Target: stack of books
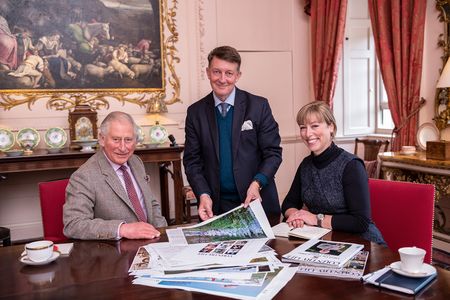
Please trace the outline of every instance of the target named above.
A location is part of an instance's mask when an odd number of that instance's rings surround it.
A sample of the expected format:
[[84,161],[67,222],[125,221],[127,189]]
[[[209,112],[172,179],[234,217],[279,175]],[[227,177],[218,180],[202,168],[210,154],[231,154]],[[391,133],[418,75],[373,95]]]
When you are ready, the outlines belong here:
[[297,272],[305,274],[331,277],[335,277],[351,279],[360,279],[363,275],[368,255],[368,251],[362,251],[364,246],[360,244],[311,239],[288,253],[282,256],[282,262],[299,263]]
[[361,250],[362,250],[364,246],[360,244],[350,243],[311,239],[288,253],[282,256],[282,262],[301,263],[310,265],[330,267],[337,268],[341,268]]

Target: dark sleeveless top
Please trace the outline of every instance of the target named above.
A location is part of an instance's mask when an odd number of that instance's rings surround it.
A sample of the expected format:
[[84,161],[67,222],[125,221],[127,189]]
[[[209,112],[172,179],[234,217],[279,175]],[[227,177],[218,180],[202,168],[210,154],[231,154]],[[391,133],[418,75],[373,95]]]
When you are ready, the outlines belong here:
[[332,229],[336,230],[359,233],[366,239],[379,243],[384,243],[382,235],[370,218],[370,201],[368,187],[368,180],[362,160],[338,147],[333,143],[330,147],[317,157],[312,154],[304,159],[300,165],[292,186],[282,206],[283,214],[288,208],[295,207],[299,209],[304,205],[314,214],[322,213],[333,216],[332,221]]

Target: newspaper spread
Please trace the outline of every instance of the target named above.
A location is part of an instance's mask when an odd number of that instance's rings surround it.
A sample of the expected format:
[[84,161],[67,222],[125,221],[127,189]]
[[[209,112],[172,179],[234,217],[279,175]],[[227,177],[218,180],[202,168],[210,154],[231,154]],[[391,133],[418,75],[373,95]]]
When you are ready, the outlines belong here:
[[301,263],[310,265],[323,266],[338,268],[342,268],[346,262],[347,262],[356,255],[359,251],[363,249],[363,245],[345,242],[340,242],[311,239],[288,253],[282,256],[282,262]]
[[361,251],[357,254],[341,268],[332,268],[315,266],[304,264],[300,264],[298,267],[297,273],[312,275],[330,277],[336,277],[345,279],[349,279],[360,280],[363,275],[369,253],[368,251]]

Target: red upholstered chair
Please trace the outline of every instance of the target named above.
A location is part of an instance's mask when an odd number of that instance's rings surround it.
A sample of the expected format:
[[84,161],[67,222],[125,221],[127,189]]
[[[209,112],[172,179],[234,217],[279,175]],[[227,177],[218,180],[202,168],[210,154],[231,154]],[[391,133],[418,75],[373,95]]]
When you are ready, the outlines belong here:
[[431,264],[432,256],[432,241],[434,214],[434,210],[435,190],[434,185],[406,182],[369,179],[369,185],[371,204],[372,219],[382,234],[389,248],[396,252],[400,247],[415,246],[425,249],[426,253],[424,261]]
[[44,239],[59,242],[67,239],[63,233],[63,206],[65,202],[65,192],[69,179],[59,180],[39,183],[40,200],[44,235]]

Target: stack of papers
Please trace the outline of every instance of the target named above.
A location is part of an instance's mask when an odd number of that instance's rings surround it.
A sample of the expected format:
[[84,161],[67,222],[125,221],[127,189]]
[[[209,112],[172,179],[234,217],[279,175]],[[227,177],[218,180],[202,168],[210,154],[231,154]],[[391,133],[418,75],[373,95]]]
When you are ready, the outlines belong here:
[[269,247],[265,243],[274,236],[270,226],[259,201],[253,201],[247,209],[241,206],[229,212],[194,226],[174,229],[166,231],[169,239],[168,243],[153,243],[140,248],[137,253],[129,270],[131,276],[136,276],[132,283],[162,288],[175,288],[240,299],[272,299],[278,292],[293,276],[298,268],[281,263],[276,257],[276,253]]

